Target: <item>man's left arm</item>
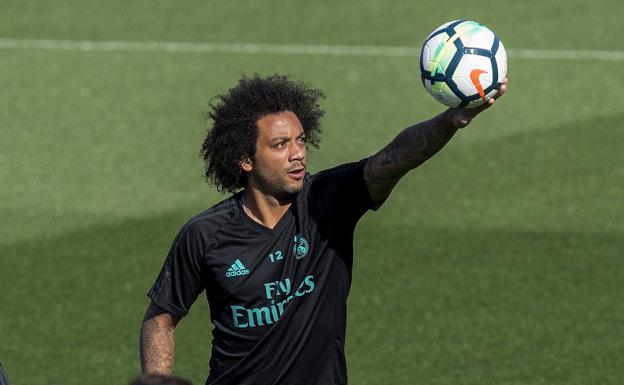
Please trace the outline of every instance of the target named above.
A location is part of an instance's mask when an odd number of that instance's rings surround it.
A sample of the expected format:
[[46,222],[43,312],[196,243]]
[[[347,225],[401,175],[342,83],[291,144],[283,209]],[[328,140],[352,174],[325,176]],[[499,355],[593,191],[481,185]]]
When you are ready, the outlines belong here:
[[[474,117],[494,104],[495,98],[491,98],[482,106],[470,109],[450,108],[431,119],[406,128],[391,142],[380,151],[367,160],[364,170],[364,179],[372,199],[375,202],[381,202],[389,195],[393,188],[406,173],[420,165],[435,154],[451,139],[458,129],[467,126]],[[507,89],[507,79],[505,79],[496,98],[501,96]]]

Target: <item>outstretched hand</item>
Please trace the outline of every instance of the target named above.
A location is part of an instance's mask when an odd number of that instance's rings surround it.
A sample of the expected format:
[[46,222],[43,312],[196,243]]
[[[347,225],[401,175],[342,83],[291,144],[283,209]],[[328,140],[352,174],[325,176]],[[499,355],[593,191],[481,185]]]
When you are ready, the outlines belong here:
[[453,108],[449,109],[452,115],[452,121],[453,125],[457,128],[462,128],[466,126],[470,123],[473,118],[485,110],[491,107],[495,102],[495,100],[502,96],[506,92],[509,79],[505,78],[502,83],[499,90],[495,96],[487,100],[487,102],[480,106],[475,108]]

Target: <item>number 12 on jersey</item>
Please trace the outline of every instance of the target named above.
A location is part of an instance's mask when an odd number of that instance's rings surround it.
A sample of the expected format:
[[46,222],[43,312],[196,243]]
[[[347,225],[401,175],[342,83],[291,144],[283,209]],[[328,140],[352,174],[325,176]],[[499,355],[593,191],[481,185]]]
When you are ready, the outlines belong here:
[[277,251],[274,253],[270,253],[268,256],[271,262],[274,262],[283,259],[283,256],[281,251]]

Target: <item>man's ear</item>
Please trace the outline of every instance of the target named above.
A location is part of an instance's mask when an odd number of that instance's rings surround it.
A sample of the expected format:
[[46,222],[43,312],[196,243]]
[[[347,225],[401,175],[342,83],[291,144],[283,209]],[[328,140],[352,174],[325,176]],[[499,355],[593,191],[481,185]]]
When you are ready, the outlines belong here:
[[243,157],[240,161],[240,166],[243,172],[248,172],[252,171],[252,163],[251,159],[247,157]]

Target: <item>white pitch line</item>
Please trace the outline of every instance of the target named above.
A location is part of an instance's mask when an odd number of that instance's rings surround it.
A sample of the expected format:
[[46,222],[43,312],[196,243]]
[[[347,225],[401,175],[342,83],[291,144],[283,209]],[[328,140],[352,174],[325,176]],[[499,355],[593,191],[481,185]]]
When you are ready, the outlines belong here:
[[[421,54],[418,47],[365,46],[269,44],[242,43],[197,42],[131,41],[95,41],[73,40],[29,39],[0,38],[0,49],[29,50],[55,50],[100,51],[108,52],[117,51],[140,52],[150,51],[157,52],[202,53],[276,54],[287,55],[355,56],[417,57]],[[544,60],[583,60],[624,61],[624,51],[561,50],[507,49],[509,58]]]
[[508,57],[526,59],[540,59],[563,60],[590,60],[613,61],[624,61],[624,51],[608,51],[586,50],[547,50],[525,49],[507,49]]

